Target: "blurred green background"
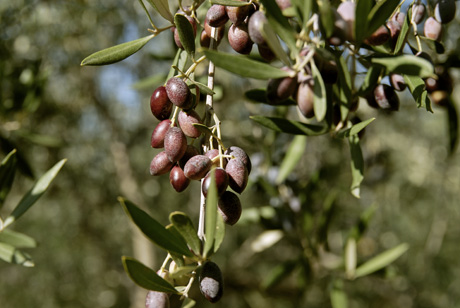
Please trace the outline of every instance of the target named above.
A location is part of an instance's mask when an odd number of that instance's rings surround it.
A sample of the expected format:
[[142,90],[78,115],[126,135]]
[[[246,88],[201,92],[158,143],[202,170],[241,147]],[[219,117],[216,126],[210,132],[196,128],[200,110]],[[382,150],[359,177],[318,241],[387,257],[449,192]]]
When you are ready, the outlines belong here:
[[[137,1],[118,0],[16,1],[0,1],[0,142],[2,158],[14,147],[22,157],[21,172],[17,172],[13,189],[0,213],[4,218],[33,183],[33,178],[41,175],[60,159],[68,157],[68,162],[39,203],[14,225],[13,229],[33,236],[40,244],[30,252],[36,264],[32,269],[0,262],[0,307],[141,307],[146,291],[136,286],[122,270],[121,255],[134,256],[157,269],[166,255],[137,234],[116,200],[119,195],[125,196],[146,209],[155,218],[166,225],[170,211],[185,211],[197,222],[200,184],[194,183],[184,193],[178,194],[171,187],[166,176],[152,179],[147,169],[155,152],[149,147],[150,135],[157,122],[150,114],[149,97],[156,86],[163,82],[176,49],[169,30],[158,36],[135,55],[120,63],[105,67],[80,67],[81,60],[95,51],[147,35],[148,21]],[[273,184],[283,157],[293,137],[285,134],[277,134],[250,121],[249,115],[295,115],[297,111],[251,104],[241,97],[246,89],[264,85],[217,70],[218,99],[215,108],[222,121],[225,145],[239,145],[250,154],[254,167],[249,186],[241,198],[245,214],[241,222],[227,230],[227,237],[215,259],[225,274],[225,295],[217,307],[331,307],[329,294],[339,280],[348,296],[349,307],[456,307],[460,301],[459,225],[460,156],[458,151],[449,156],[447,112],[436,106],[433,114],[417,108],[408,91],[401,93],[401,111],[391,114],[378,113],[362,102],[358,112],[361,119],[377,118],[366,130],[362,145],[366,170],[359,200],[348,193],[351,182],[349,147],[344,141],[325,136],[307,138],[307,146],[298,167],[282,186]],[[384,270],[370,276],[350,281],[344,279],[343,269],[328,265],[340,260],[348,233],[364,210],[375,206],[375,212],[366,232],[358,243],[358,261],[363,262],[379,252],[404,242],[410,245],[408,252]],[[283,238],[271,247],[259,252],[252,243],[266,229],[283,230]],[[271,270],[281,264],[296,264],[281,282],[267,289],[263,287]],[[302,240],[311,241],[312,234],[319,234],[320,254],[309,255],[301,246]],[[450,37],[445,46],[455,50],[457,37]],[[146,84],[132,85],[149,76],[156,76]],[[299,266],[299,255],[311,261]],[[152,12],[155,21],[162,25],[162,19]],[[457,82],[459,70],[450,70]],[[453,98],[459,97],[460,89],[455,88]],[[458,31],[459,25],[454,22],[450,29]],[[198,308],[211,305],[200,301]]]

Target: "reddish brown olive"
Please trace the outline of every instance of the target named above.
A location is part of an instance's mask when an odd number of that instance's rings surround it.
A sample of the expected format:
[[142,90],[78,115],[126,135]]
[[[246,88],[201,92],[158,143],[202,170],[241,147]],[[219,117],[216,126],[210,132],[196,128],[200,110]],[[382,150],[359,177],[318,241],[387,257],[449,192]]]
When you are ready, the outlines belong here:
[[184,167],[184,173],[187,178],[194,180],[201,180],[207,173],[211,168],[212,164],[211,160],[206,156],[204,155],[198,155],[191,157],[187,162]]
[[151,139],[151,146],[154,148],[163,148],[164,146],[164,139],[167,132],[171,126],[171,120],[167,119],[160,122],[155,128],[152,134]]
[[159,86],[153,93],[150,100],[150,106],[152,114],[159,120],[161,121],[169,118],[171,114],[173,104],[169,99],[167,95],[166,90],[164,86]]
[[183,191],[188,187],[190,183],[190,179],[186,177],[183,170],[178,166],[174,166],[170,172],[170,183],[174,189],[178,192],[182,192]]
[[185,109],[189,109],[193,104],[193,102],[191,98],[191,94],[190,90],[185,82],[181,78],[173,77],[168,80],[165,87],[166,89],[167,95],[171,102],[175,105],[181,108]]
[[208,10],[206,14],[206,18],[208,22],[211,27],[219,27],[225,24],[228,20],[228,16],[226,12],[225,6],[221,5],[213,4]]
[[228,40],[231,47],[237,52],[241,54],[248,54],[251,52],[253,44],[249,36],[247,24],[243,23],[238,25],[232,24],[228,31]]
[[180,110],[178,117],[178,122],[180,127],[185,135],[192,138],[198,138],[201,134],[201,132],[192,124],[200,124],[203,122],[197,112],[192,109],[193,110],[185,111]]
[[229,181],[229,186],[236,192],[240,194],[243,192],[247,185],[248,181],[248,170],[240,159],[237,158],[229,160],[225,169],[228,175]]
[[215,171],[209,171],[202,182],[202,191],[204,196],[207,197],[207,195],[211,182],[211,176],[212,172],[214,172],[215,185],[216,185],[217,191],[217,195],[220,196],[225,192],[229,184],[229,178],[226,171],[222,168],[218,167],[213,170]]
[[186,150],[187,146],[187,141],[186,137],[180,128],[176,127],[171,127],[166,133],[164,141],[164,146],[168,159],[172,162],[177,162],[184,154]]
[[163,151],[159,153],[152,159],[150,166],[150,174],[154,176],[161,175],[166,173],[170,171],[174,164],[168,158],[165,151]]
[[234,225],[239,219],[241,217],[242,209],[241,203],[237,195],[230,191],[225,191],[220,197],[218,203],[218,209],[225,223],[229,225]]

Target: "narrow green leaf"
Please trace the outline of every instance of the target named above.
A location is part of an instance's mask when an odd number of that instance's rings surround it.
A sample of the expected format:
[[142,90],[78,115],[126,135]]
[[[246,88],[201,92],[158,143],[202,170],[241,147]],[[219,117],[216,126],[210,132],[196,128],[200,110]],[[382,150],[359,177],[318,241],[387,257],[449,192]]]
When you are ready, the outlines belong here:
[[214,95],[215,93],[214,91],[207,86],[202,83],[196,81],[191,79],[189,79],[190,82],[199,88],[201,93],[203,93],[207,95]]
[[387,266],[393,262],[397,259],[409,249],[409,245],[407,243],[403,243],[382,253],[369,260],[357,268],[355,274],[355,278],[362,277],[368,275],[381,269]]
[[300,135],[315,136],[324,134],[328,132],[328,128],[325,126],[315,125],[303,123],[301,122],[288,120],[283,118],[274,117],[254,116],[249,117],[258,123],[275,131],[287,133],[291,134]]
[[350,149],[351,153],[351,163],[352,179],[351,192],[356,198],[360,198],[360,185],[364,177],[364,165],[362,152],[359,143],[359,138],[356,134],[354,135],[350,135],[349,140]]
[[195,306],[197,302],[192,299],[188,297],[183,301],[183,303],[181,307],[182,308],[191,308]]
[[419,108],[426,108],[427,111],[432,112],[431,103],[430,99],[429,99],[424,80],[422,78],[415,76],[404,75],[404,79]]
[[128,275],[136,284],[145,289],[150,290],[167,293],[179,294],[175,288],[168,282],[161,277],[154,271],[137,260],[129,257],[123,256],[122,261],[125,271]]
[[2,161],[0,165],[0,210],[11,188],[14,179],[17,163],[16,148],[9,153],[7,155]]
[[264,279],[262,282],[261,287],[265,290],[267,290],[275,286],[280,283],[283,279],[287,278],[294,270],[296,268],[296,264],[298,264],[294,261],[286,261],[272,268],[268,274],[266,274]]
[[145,37],[132,41],[120,44],[97,52],[92,54],[84,59],[81,63],[82,66],[91,66],[106,65],[118,62],[130,56],[138,51],[149,41],[154,37],[154,35],[150,35]]
[[346,293],[343,288],[343,281],[339,280],[336,280],[330,292],[330,296],[332,308],[347,308],[348,306],[348,298]]
[[182,56],[183,59],[183,57],[187,58],[187,54],[186,51],[179,48],[177,51],[170,69],[166,78],[166,80],[168,80],[174,76],[175,74],[176,76],[176,71],[174,67],[180,67],[180,65],[179,63]]
[[337,86],[338,94],[340,101],[341,121],[345,121],[348,116],[349,111],[352,100],[351,79],[350,73],[344,57],[339,56],[336,60],[338,71],[338,84],[333,86]]
[[195,269],[196,271],[197,266],[178,266],[174,271],[170,272],[170,277],[174,279],[176,279],[184,275],[188,275],[194,271]]
[[[269,23],[271,27],[276,33],[286,44],[291,51],[294,52],[294,57],[297,55],[298,51],[296,44],[296,34],[288,20],[283,14],[275,0],[261,0],[266,10],[265,14]],[[271,37],[267,37],[269,46],[275,51],[272,46]],[[288,63],[284,63],[287,65],[289,64],[289,60]]]
[[374,3],[374,0],[359,0],[356,2],[355,15],[354,32],[355,36],[355,40],[359,43],[363,41],[366,37],[367,32],[366,31],[367,27],[368,17]]
[[248,5],[249,3],[249,2],[234,0],[211,0],[211,4],[215,4],[227,6],[232,6],[236,7]]
[[405,18],[403,23],[401,26],[401,30],[393,52],[394,54],[398,54],[403,51],[404,46],[407,41],[407,37],[409,33],[410,25],[410,15],[412,10],[408,10],[408,11]]
[[295,105],[297,104],[293,99],[289,98],[280,102],[272,103],[267,100],[267,96],[266,89],[252,89],[244,93],[246,100],[247,98],[250,102],[257,103],[261,103],[274,106],[280,106]]
[[284,65],[289,66],[290,66],[290,61],[288,56],[283,48],[280,43],[278,38],[276,34],[273,30],[271,25],[269,24],[262,24],[262,27],[261,32],[267,43],[270,48],[277,57],[279,59],[283,62]]
[[216,230],[214,246],[214,253],[216,253],[220,247],[224,239],[225,235],[225,223],[223,219],[222,215],[218,214],[217,217],[216,226]]
[[397,73],[407,75],[413,76],[417,76],[421,78],[432,77],[434,76],[434,69],[432,64],[428,61],[420,57],[412,55],[401,55],[399,56],[386,57],[378,58],[372,58],[371,62],[374,64],[380,65],[386,68],[387,72]]
[[198,129],[201,133],[209,135],[214,135],[210,129],[205,125],[200,123],[192,123],[192,125]]
[[0,259],[1,259],[9,263],[23,265],[21,266],[28,267],[32,267],[35,265],[32,259],[31,258],[28,254],[16,249],[15,247],[9,244],[0,242]]
[[373,34],[378,28],[384,24],[386,20],[390,17],[398,5],[400,1],[398,0],[380,0],[372,9],[367,17],[366,32],[365,38]]
[[442,42],[439,42],[435,40],[420,35],[419,37],[421,38],[423,42],[427,44],[429,48],[435,51],[436,51],[437,54],[442,54],[445,52],[445,48]]
[[359,93],[360,95],[364,95],[374,89],[378,83],[379,78],[384,71],[384,68],[377,66],[371,66],[368,70],[366,74],[366,76],[363,83],[360,88]]
[[191,220],[185,213],[181,212],[174,212],[170,214],[169,219],[170,221],[185,240],[190,248],[195,252],[195,254],[199,255],[201,251],[201,242],[197,235],[196,231]]
[[126,213],[135,224],[149,239],[160,247],[166,250],[190,257],[194,257],[188,248],[183,238],[180,238],[166,228],[142,210],[129,201],[119,197],[119,201]]
[[454,154],[458,145],[459,137],[459,128],[458,113],[455,104],[452,100],[453,99],[449,99],[449,103],[447,105],[448,126],[449,128],[449,153],[450,155]]
[[281,164],[278,175],[276,179],[276,184],[281,184],[294,169],[304,153],[307,140],[306,136],[302,135],[298,135],[294,137],[291,143]]
[[229,71],[240,76],[245,77],[259,79],[265,79],[287,77],[290,73],[280,69],[272,66],[268,64],[253,60],[246,56],[242,56],[225,53],[204,49],[203,52],[209,60],[213,62],[217,66]]
[[36,240],[31,237],[22,233],[21,233],[7,229],[6,229],[0,232],[0,242],[2,242],[11,245],[16,248],[35,248],[37,245]]
[[190,56],[193,59],[195,51],[195,39],[193,27],[185,16],[181,14],[175,14],[174,18],[174,22],[177,30],[178,30],[179,38],[182,45],[186,51]]
[[158,13],[164,18],[172,23],[174,22],[174,20],[173,16],[170,11],[169,6],[168,0],[147,0]]
[[60,170],[67,160],[63,159],[56,164],[43,175],[35,184],[32,188],[21,200],[10,215],[6,219],[4,223],[4,227],[6,227],[15,221],[29,209],[45,192]]
[[349,128],[341,130],[337,135],[337,137],[344,138],[344,137],[348,137],[352,135],[356,135],[357,134],[373,121],[376,119],[374,118],[372,118],[367,120],[356,124]]
[[318,8],[319,8],[320,20],[321,25],[323,30],[326,37],[331,37],[334,31],[335,16],[333,11],[329,0],[317,0]]
[[317,121],[320,122],[325,118],[327,110],[327,102],[326,91],[324,83],[321,74],[313,61],[311,63],[312,73],[314,80],[314,111]]
[[344,253],[345,261],[345,271],[348,278],[350,278],[354,277],[355,272],[357,263],[357,248],[356,241],[354,238],[350,237],[347,241],[345,248],[345,255]]
[[218,199],[217,190],[215,182],[214,169],[211,169],[211,182],[208,191],[206,199],[205,222],[205,235],[206,239],[205,240],[204,251],[203,255],[205,259],[213,250],[213,246],[215,242],[216,231],[217,209],[217,205]]

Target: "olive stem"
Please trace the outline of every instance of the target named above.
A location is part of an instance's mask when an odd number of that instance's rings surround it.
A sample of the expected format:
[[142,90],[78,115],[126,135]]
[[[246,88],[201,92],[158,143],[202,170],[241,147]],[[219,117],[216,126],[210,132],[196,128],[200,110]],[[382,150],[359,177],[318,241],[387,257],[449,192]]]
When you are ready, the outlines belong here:
[[175,106],[172,118],[171,117],[171,122],[170,127],[174,127],[177,115],[178,112],[180,108],[176,106]]
[[192,276],[189,281],[181,297],[181,300],[186,297],[188,298],[188,293],[191,288],[192,285],[195,279],[196,272],[192,272]]
[[160,269],[162,272],[171,258],[171,254],[170,256],[169,252],[163,263]]
[[149,20],[151,25],[155,31],[158,31],[158,29],[153,22],[153,21],[151,17],[142,0],[138,0],[142,7],[144,11],[148,17]]
[[[411,20],[412,21],[410,21],[414,31],[414,35],[416,39],[418,51],[422,51],[421,41],[419,36],[417,28],[417,24],[415,22],[415,17],[418,11],[419,6],[416,6],[412,13]],[[420,1],[419,0],[415,3],[419,4]]]

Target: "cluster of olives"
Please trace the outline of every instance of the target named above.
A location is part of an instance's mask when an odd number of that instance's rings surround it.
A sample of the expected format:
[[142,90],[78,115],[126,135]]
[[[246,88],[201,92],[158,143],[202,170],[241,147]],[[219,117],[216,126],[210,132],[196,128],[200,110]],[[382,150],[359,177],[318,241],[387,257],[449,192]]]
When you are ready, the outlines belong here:
[[432,102],[437,105],[443,107],[447,105],[449,101],[449,98],[453,90],[453,82],[451,77],[445,67],[441,66],[435,66],[435,73],[437,78],[428,77],[425,81],[425,85],[426,89],[430,96]]
[[[241,206],[238,195],[226,189],[229,187],[237,193],[241,194],[246,187],[251,169],[250,159],[243,149],[233,146],[225,149],[224,153],[219,153],[219,149],[211,149],[202,154],[193,144],[188,144],[187,137],[193,139],[200,137],[201,133],[194,124],[202,124],[202,119],[194,109],[199,95],[193,95],[185,81],[180,78],[174,77],[168,80],[165,86],[158,87],[151,96],[150,105],[152,113],[160,122],[155,128],[151,137],[151,147],[156,148],[163,148],[164,150],[156,155],[150,163],[150,173],[155,176],[169,173],[171,186],[178,192],[184,191],[189,185],[192,180],[202,180],[202,192],[206,198],[211,180],[211,171],[213,171],[219,199],[218,207],[226,223],[232,225],[237,222],[241,214]],[[177,127],[175,119],[168,119],[171,115],[173,106],[180,108],[177,117]]]
[[[223,294],[223,280],[221,271],[217,264],[210,261],[206,261],[197,269],[199,276],[198,275],[199,288],[203,296],[212,303],[214,303],[220,300]],[[147,294],[145,302],[146,308],[169,308],[174,299],[171,299],[171,294],[151,290]],[[172,285],[186,285],[190,279],[185,274],[182,282],[181,279],[172,279],[168,273],[175,271],[176,265],[174,261],[172,261],[168,270],[162,269],[156,273]]]

